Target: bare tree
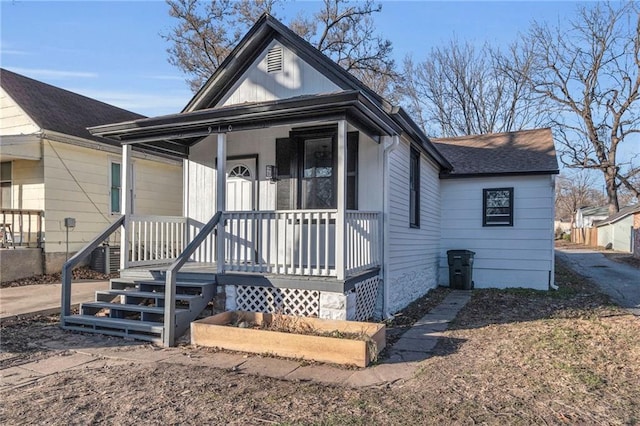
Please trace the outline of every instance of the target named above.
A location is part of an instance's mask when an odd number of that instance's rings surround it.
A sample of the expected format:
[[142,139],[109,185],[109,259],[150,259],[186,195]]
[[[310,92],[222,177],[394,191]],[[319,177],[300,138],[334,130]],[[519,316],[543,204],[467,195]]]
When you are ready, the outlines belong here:
[[550,118],[556,127],[556,139],[562,146],[561,159],[566,166],[581,169],[593,169],[601,171],[604,178],[610,214],[619,211],[618,190],[622,185],[636,197],[640,195],[640,188],[633,181],[640,173],[636,157],[625,163],[619,161],[617,156],[621,143],[640,145],[640,23],[637,4],[630,2],[620,6],[600,3],[579,8],[577,17],[565,31],[560,26],[552,28],[545,24],[535,24],[525,38],[523,45],[530,47],[530,51],[522,53],[535,57],[535,65],[529,77],[535,91],[551,100]]
[[[164,38],[173,44],[168,50],[170,63],[176,66],[186,73],[192,90],[197,91],[228,55],[251,25],[265,12],[275,15],[276,6],[282,4],[283,0],[215,0],[205,3],[194,0],[166,0],[170,7],[170,15],[178,20],[176,25]],[[290,28],[374,90],[384,95],[389,94],[390,83],[396,78],[395,64],[392,57],[392,43],[376,33],[373,16],[382,9],[371,0],[351,3],[346,0],[324,0],[322,8],[311,16],[298,16],[289,23]]]
[[595,177],[584,171],[581,171],[570,176],[562,175],[557,176],[555,189],[556,197],[555,202],[557,219],[563,219],[570,218],[572,228],[575,217],[575,214],[579,208],[589,206],[599,206],[606,202],[606,200],[602,192],[595,188]]
[[402,84],[397,87],[403,95],[408,109],[428,133],[446,137],[474,134],[492,133],[518,130],[528,126],[540,126],[539,102],[541,98],[530,91],[527,78],[531,65],[531,60],[521,55],[504,54],[486,44],[477,50],[472,44],[452,40],[447,46],[433,48],[423,62],[415,63],[411,57],[405,58]]

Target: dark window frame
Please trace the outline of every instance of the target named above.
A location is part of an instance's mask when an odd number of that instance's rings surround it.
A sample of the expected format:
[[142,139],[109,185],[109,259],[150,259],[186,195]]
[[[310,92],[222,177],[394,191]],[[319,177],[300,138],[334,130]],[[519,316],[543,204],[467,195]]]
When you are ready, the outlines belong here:
[[[113,215],[121,213],[121,208],[122,185],[121,176],[122,168],[122,164],[120,161],[112,160],[109,163],[109,179],[110,189],[109,194],[110,198],[109,203],[109,213]],[[114,165],[118,165],[118,173],[114,173]],[[117,195],[115,198],[113,197],[117,191]],[[115,181],[117,176],[117,182]]]
[[[514,223],[514,187],[502,187],[498,188],[483,188],[483,227],[512,227]],[[502,217],[507,217],[504,220],[496,219],[497,215],[490,215],[487,213],[488,205],[488,195],[492,192],[497,192],[500,191],[508,191],[508,216],[502,215]]]
[[[332,177],[333,181],[333,193],[335,206],[329,209],[337,209],[337,172],[338,168],[337,149],[337,126],[320,126],[322,127],[293,128],[289,134],[289,138],[276,138],[277,189],[277,196],[276,206],[277,210],[286,209],[297,210],[303,208],[303,178],[304,139],[332,138],[332,150],[334,173]],[[358,210],[358,200],[359,172],[358,168],[359,158],[359,131],[347,132],[347,156],[345,176],[347,182],[345,206],[346,210]],[[285,170],[284,164],[280,164],[278,156],[281,151],[286,157],[282,159],[290,161]]]
[[290,136],[296,146],[297,154],[296,197],[296,209],[304,209],[319,210],[317,208],[304,205],[304,169],[305,147],[305,141],[325,138],[331,139],[332,171],[331,179],[332,181],[332,205],[328,209],[333,209],[337,208],[337,180],[338,164],[337,145],[337,126],[324,128],[300,130],[292,131]]
[[420,228],[420,152],[413,147],[410,148],[409,175],[409,226],[412,228]]
[[2,161],[0,164],[4,165],[4,167],[0,167],[0,169],[4,169],[4,171],[8,171],[9,176],[0,176],[0,184],[2,192],[8,188],[8,199],[0,197],[1,204],[2,203],[1,207],[11,209],[13,206],[13,192],[12,188],[13,178],[13,163],[12,159],[7,161]]

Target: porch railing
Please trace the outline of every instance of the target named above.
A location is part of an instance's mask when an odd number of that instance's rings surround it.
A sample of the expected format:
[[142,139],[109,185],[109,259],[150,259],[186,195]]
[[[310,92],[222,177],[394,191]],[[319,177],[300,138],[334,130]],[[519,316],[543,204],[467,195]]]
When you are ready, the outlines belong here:
[[288,211],[257,211],[225,212],[223,216],[225,220],[225,271],[255,272],[290,275],[335,276],[335,223],[338,211],[332,210],[315,211],[307,210],[292,210]]
[[[223,213],[218,227],[219,235],[224,235],[224,271],[261,273],[281,275],[316,276],[334,277],[338,275],[336,268],[336,252],[344,253],[345,277],[352,276],[381,264],[381,227],[380,212],[348,211],[345,215],[345,248],[339,251],[337,246],[342,240],[336,237],[337,210],[288,210],[283,211],[240,211]],[[145,216],[131,216],[128,222],[129,248],[129,266],[141,266],[173,263],[181,254],[187,245],[205,226],[196,220],[181,217]],[[219,262],[217,254],[216,235],[210,233],[205,236],[188,260],[210,263]]]
[[[225,223],[225,271],[253,272],[291,275],[336,276],[336,230],[337,210],[290,210],[288,211],[257,211],[225,212],[223,216]],[[380,265],[380,214],[375,212],[348,211],[346,215],[346,246],[343,251],[345,255],[345,276],[351,276],[363,271]]]
[[129,245],[128,251],[129,255],[128,266],[139,266],[172,263],[182,253],[188,242],[187,225],[188,221],[185,217],[163,216],[131,216],[128,221]]
[[352,211],[346,212],[346,224],[347,246],[345,250],[346,259],[345,260],[346,276],[354,275],[360,272],[380,265],[381,259],[381,228],[380,213],[376,212]]
[[27,247],[42,248],[42,225],[44,216],[44,212],[40,210],[6,209],[1,209],[0,238],[0,246],[4,248]]

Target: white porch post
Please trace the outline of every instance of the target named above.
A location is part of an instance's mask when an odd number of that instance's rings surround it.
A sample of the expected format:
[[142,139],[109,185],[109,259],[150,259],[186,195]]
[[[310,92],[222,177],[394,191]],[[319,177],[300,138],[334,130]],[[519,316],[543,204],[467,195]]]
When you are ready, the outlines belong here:
[[347,124],[345,120],[340,120],[338,123],[337,146],[337,189],[336,193],[337,203],[337,213],[335,229],[336,240],[335,243],[336,269],[337,279],[341,280],[345,278],[346,261],[347,251],[346,218],[346,181],[347,149]]
[[131,204],[132,198],[130,192],[132,188],[132,169],[131,165],[132,149],[131,145],[122,145],[121,174],[121,209],[120,213],[125,216],[123,227],[121,231],[121,244],[120,269],[127,269],[129,262],[129,225],[131,210]]
[[[217,158],[216,171],[217,175],[216,202],[216,211],[220,211],[224,212],[226,208],[226,166],[227,148],[226,150],[227,139],[225,133],[217,133]],[[216,249],[217,253],[217,273],[224,273],[225,251],[225,218],[223,214],[217,228],[217,245]]]

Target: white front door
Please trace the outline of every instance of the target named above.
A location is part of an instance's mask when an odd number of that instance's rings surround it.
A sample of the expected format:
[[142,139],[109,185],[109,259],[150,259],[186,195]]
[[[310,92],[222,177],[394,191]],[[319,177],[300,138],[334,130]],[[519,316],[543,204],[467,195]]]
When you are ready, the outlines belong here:
[[[256,158],[246,158],[248,159],[227,160],[227,166],[226,211],[231,212],[250,211],[255,209]],[[256,238],[255,231],[256,227],[253,221],[253,216],[241,215],[232,215],[226,226],[227,239],[226,244],[226,261],[233,269],[234,265],[241,265],[252,264],[256,254]]]
[[253,158],[238,160],[228,160],[227,165],[226,211],[246,211],[255,209],[255,197],[254,192],[255,188],[256,160]]

